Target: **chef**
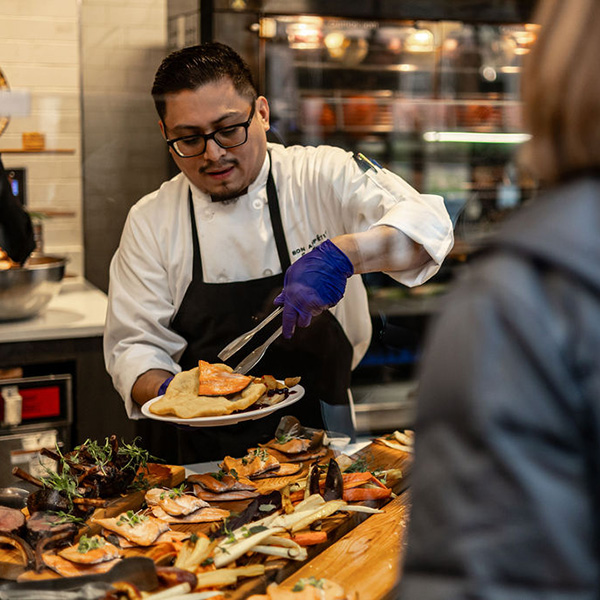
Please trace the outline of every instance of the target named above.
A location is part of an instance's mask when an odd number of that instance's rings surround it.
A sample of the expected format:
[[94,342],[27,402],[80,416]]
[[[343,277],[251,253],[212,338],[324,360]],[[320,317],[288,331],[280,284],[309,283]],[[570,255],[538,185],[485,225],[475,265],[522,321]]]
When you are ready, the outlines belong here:
[[[104,341],[106,366],[131,418],[140,419],[140,406],[164,392],[173,374],[196,367],[199,359],[220,363],[217,355],[228,342],[252,327],[279,305],[283,306],[283,336],[273,344],[251,373],[278,377],[301,376],[306,396],[288,409],[306,426],[348,429],[336,416],[348,413],[350,374],[368,349],[371,333],[367,296],[359,274],[382,271],[407,286],[419,285],[436,273],[453,243],[452,225],[441,198],[419,194],[404,181],[360,157],[335,147],[289,147],[268,143],[269,107],[267,99],[258,95],[247,65],[235,51],[221,43],[207,43],[175,51],[164,59],[156,74],[152,91],[162,133],[180,173],[132,206],[110,269],[109,303]],[[243,455],[248,447],[271,437],[282,414],[225,427],[185,429],[146,420],[141,429],[146,447],[172,462],[187,463]],[[233,367],[251,348],[247,347],[231,359]]]

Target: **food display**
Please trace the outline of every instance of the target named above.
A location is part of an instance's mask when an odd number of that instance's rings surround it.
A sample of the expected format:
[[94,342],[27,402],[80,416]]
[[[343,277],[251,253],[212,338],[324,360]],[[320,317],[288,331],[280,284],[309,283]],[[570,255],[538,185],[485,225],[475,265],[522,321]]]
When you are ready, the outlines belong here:
[[172,415],[181,419],[189,419],[227,415],[253,407],[272,406],[286,398],[290,388],[299,383],[299,378],[290,379],[285,382],[279,382],[269,375],[259,378],[234,373],[230,367],[224,364],[213,364],[200,360],[197,367],[177,374],[170,383],[163,397],[152,403],[149,409],[150,413],[160,416]]
[[396,430],[392,434],[379,437],[374,440],[377,443],[379,443],[391,448],[411,453],[413,452],[414,436],[414,432],[411,430],[406,430],[403,432]]
[[275,583],[269,585],[265,594],[255,595],[250,596],[247,600],[358,600],[355,594],[347,595],[343,588],[335,582],[321,578],[310,577],[308,578],[300,578],[291,590],[285,589]]
[[[141,589],[157,592],[167,590],[176,597],[194,594],[226,600],[290,598],[296,600],[326,599],[354,600],[355,595],[346,592],[340,582],[330,578],[298,577],[292,581],[292,574],[320,554],[346,532],[372,516],[384,514],[383,507],[393,498],[404,473],[399,467],[411,455],[378,443],[354,457],[333,450],[326,431],[303,427],[295,417],[284,416],[269,442],[248,449],[243,457],[225,456],[215,471],[187,475],[180,467],[176,478],[165,475],[176,467],[163,467],[157,471],[148,454],[135,444],[118,443],[113,436],[102,443],[87,441],[70,452],[43,451],[57,461],[57,472],[39,480],[40,490],[31,493],[30,510],[0,509],[0,550],[22,565],[19,581],[87,575],[106,577],[115,582],[115,589],[127,589],[128,598],[146,598]],[[119,579],[119,569],[140,557],[149,558],[158,579],[147,589],[127,575]],[[58,495],[52,498],[41,498],[38,492]],[[376,469],[372,453],[379,455]]]

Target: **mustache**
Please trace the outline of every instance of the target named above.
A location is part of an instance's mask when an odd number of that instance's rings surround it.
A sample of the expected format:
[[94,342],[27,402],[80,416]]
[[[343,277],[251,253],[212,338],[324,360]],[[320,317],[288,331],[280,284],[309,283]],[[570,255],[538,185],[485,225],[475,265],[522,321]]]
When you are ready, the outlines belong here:
[[218,171],[227,169],[238,164],[238,161],[235,159],[229,159],[231,160],[221,161],[217,163],[209,163],[201,167],[199,170],[200,173],[204,173],[208,171]]

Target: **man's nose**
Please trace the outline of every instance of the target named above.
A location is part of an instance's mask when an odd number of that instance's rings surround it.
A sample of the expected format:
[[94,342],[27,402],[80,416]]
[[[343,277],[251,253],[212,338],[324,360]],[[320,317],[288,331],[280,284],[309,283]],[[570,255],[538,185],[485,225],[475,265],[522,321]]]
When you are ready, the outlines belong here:
[[222,157],[226,152],[226,150],[217,144],[214,139],[209,139],[206,143],[204,154],[205,159],[212,162],[216,161]]

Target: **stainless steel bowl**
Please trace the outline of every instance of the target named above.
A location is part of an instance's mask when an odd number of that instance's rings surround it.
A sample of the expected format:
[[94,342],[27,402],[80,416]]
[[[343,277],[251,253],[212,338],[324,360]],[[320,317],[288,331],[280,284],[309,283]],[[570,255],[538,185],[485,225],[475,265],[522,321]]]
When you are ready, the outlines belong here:
[[32,255],[22,268],[0,271],[0,320],[6,321],[29,318],[38,314],[45,309],[51,300],[59,293],[64,275],[67,259],[63,257],[40,255]]

